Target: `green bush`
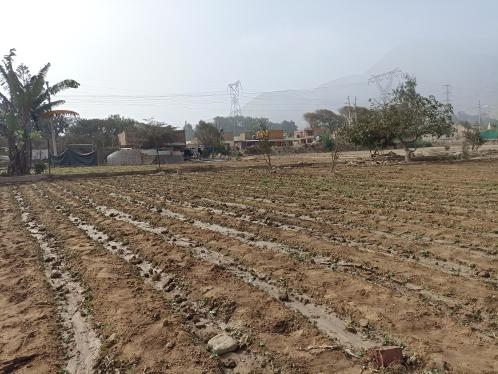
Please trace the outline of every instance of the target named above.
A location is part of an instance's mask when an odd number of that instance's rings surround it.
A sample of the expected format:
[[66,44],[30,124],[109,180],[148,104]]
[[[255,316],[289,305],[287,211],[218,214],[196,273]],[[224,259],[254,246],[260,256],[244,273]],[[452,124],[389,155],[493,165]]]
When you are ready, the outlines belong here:
[[332,152],[334,149],[335,142],[334,142],[333,138],[329,135],[320,135],[320,143],[321,143],[324,150],[328,152]]
[[36,163],[34,166],[34,170],[35,174],[42,174],[46,169],[46,164],[42,163]]

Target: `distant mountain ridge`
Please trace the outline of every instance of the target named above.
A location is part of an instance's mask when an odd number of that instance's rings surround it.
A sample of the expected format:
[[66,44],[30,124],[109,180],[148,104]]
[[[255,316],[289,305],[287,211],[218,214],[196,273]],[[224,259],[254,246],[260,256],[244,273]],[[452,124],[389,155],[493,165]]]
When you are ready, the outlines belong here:
[[293,120],[301,127],[305,125],[303,113],[321,108],[337,109],[344,105],[348,95],[352,100],[356,96],[358,105],[368,105],[369,98],[379,98],[379,91],[374,83],[369,85],[368,81],[372,74],[379,74],[398,68],[417,79],[420,92],[434,95],[441,101],[445,101],[445,84],[451,85],[450,101],[455,109],[455,113],[462,111],[472,114],[478,113],[478,103],[480,99],[483,114],[498,117],[498,46],[494,45],[471,44],[465,43],[465,47],[450,44],[417,42],[401,46],[393,49],[364,73],[344,77],[327,82],[313,89],[303,90],[291,90],[263,93],[254,98],[243,107],[243,115],[267,117],[274,121]]

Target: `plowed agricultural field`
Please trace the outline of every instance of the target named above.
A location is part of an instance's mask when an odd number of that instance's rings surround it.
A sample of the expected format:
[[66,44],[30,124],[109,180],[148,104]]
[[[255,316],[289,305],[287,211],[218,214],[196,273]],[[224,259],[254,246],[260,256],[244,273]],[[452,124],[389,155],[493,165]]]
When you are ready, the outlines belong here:
[[[273,173],[260,169],[65,180],[0,188],[0,372],[45,373],[439,373],[498,373],[498,162],[476,162],[458,164],[425,164],[340,167],[333,175],[327,166],[278,169]],[[370,352],[385,345],[403,347],[403,361],[386,369],[377,367]]]

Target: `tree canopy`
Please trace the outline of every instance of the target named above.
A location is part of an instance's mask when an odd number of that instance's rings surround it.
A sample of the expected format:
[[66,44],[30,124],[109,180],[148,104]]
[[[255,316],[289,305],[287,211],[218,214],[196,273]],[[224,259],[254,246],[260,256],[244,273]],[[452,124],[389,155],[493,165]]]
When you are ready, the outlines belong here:
[[221,133],[213,124],[204,121],[200,121],[195,129],[194,136],[197,140],[199,144],[210,147],[217,147],[222,144],[223,138]]
[[32,141],[38,134],[39,125],[44,115],[52,111],[55,107],[64,104],[64,100],[52,100],[51,98],[63,90],[70,88],[76,88],[80,85],[74,80],[67,79],[50,86],[46,83],[46,77],[50,67],[49,62],[37,73],[33,75],[25,64],[14,66],[15,49],[12,49],[4,58],[0,67],[0,82],[2,90],[0,90],[0,134],[5,136],[8,142],[9,156],[8,174],[13,175],[29,174],[31,166],[31,156]]
[[[255,134],[259,127],[260,122],[263,118],[247,117],[242,116],[230,117],[224,117],[218,116],[213,119],[213,123],[215,127],[219,129],[224,131],[225,133],[230,132],[234,134],[235,136],[239,136],[241,133],[248,132]],[[279,123],[268,122],[272,129],[282,130],[289,135],[291,135],[298,129],[294,121],[283,121]]]
[[423,96],[416,91],[417,84],[415,78],[407,78],[407,80],[394,89],[390,99],[383,103],[372,103],[371,108],[358,110],[357,115],[358,120],[353,121],[346,131],[346,135],[349,141],[354,144],[367,147],[372,150],[389,146],[395,143],[399,143],[405,151],[405,159],[409,162],[412,151],[410,145],[426,136],[439,137],[452,134],[454,130],[453,121],[453,110],[451,105],[441,103],[432,95],[427,97]]
[[309,112],[304,114],[304,118],[312,128],[322,128],[327,130],[331,134],[346,123],[345,117],[330,110],[326,109],[319,109],[314,112]]

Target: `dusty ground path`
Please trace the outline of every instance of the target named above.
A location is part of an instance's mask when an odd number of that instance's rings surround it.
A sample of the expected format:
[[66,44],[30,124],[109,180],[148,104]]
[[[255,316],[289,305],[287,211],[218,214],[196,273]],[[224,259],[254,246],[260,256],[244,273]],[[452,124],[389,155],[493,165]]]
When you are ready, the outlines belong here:
[[54,373],[64,366],[61,337],[58,332],[56,309],[51,289],[47,286],[40,259],[41,255],[36,244],[24,229],[12,195],[8,188],[0,188],[0,195],[0,272],[0,372],[37,373]]

